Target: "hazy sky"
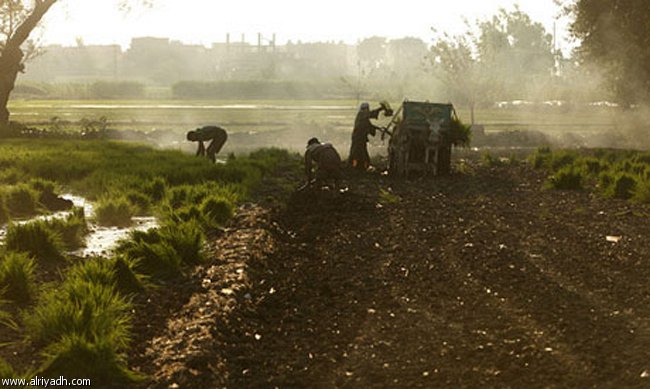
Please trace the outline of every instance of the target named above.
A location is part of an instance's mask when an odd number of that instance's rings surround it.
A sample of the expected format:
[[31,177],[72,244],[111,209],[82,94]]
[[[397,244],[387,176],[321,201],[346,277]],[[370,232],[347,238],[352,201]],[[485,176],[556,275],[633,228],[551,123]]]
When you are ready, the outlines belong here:
[[[430,29],[455,33],[464,32],[463,18],[472,20],[492,16],[501,6],[511,11],[516,3],[536,21],[542,22],[551,34],[559,10],[552,0],[449,0],[442,1],[424,0],[379,1],[357,0],[323,0],[319,1],[275,0],[154,0],[154,8],[146,10],[138,9],[128,14],[118,12],[114,0],[62,0],[54,6],[44,21],[43,43],[74,45],[77,37],[82,37],[85,44],[100,44],[117,43],[127,48],[131,37],[144,36],[168,37],[188,43],[208,44],[225,41],[226,33],[230,32],[232,40],[240,40],[243,32],[248,42],[256,43],[258,31],[269,38],[276,32],[278,45],[289,41],[343,41],[354,44],[361,38],[376,35],[397,38],[408,36],[421,37],[427,44],[435,36]],[[567,20],[561,17],[557,24],[558,41],[565,42]]]

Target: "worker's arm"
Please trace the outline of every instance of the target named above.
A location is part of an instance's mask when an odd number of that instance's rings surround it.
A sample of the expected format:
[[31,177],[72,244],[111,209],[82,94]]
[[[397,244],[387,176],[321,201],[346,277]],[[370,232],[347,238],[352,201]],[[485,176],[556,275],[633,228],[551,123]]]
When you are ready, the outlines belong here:
[[205,148],[203,142],[204,141],[197,141],[199,142],[198,146],[198,150],[197,151],[196,156],[204,156],[205,154]]
[[379,114],[384,108],[383,106],[379,107],[379,108],[369,111],[369,118],[376,119],[378,119],[379,115]]

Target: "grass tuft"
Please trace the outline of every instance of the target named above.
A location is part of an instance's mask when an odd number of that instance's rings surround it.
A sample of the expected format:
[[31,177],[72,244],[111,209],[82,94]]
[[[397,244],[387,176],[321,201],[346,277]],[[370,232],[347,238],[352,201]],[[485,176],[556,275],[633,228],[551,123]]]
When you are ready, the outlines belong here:
[[98,224],[105,226],[109,226],[126,227],[132,225],[132,218],[136,212],[135,208],[131,204],[125,197],[117,197],[113,198],[105,198],[101,199],[96,203],[95,210],[95,217]]
[[26,304],[33,301],[36,293],[35,278],[34,274],[35,266],[34,260],[24,253],[9,252],[4,255],[0,261],[0,287],[4,289],[4,297],[17,303],[22,304]]
[[45,261],[56,262],[64,259],[62,252],[63,250],[63,244],[60,235],[52,230],[46,221],[35,221],[24,224],[10,224],[7,230],[5,245],[7,250],[26,253],[39,261]]

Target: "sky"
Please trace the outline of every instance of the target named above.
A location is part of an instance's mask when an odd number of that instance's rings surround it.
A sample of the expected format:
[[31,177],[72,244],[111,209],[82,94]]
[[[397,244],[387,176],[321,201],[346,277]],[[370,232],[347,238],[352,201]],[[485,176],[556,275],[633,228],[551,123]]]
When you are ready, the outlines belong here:
[[512,10],[515,3],[534,20],[541,22],[551,34],[556,21],[559,46],[565,50],[570,46],[566,29],[568,22],[565,17],[559,17],[560,11],[553,0],[409,0],[392,1],[344,0],[303,1],[293,0],[236,0],[232,1],[208,0],[153,0],[155,6],[150,9],[136,8],[128,13],[118,11],[115,0],[60,0],[44,18],[41,39],[42,44],[75,45],[80,36],[85,44],[119,44],[126,49],[132,37],[164,37],[190,44],[202,44],[208,46],[214,42],[224,42],[229,32],[232,41],[240,41],[244,33],[246,42],[257,43],[257,32],[269,40],[275,32],[277,44],[282,45],[289,41],[341,41],[353,44],[364,38],[377,35],[389,38],[418,37],[430,43],[436,35],[432,30],[454,34],[462,33],[466,29],[464,21],[489,18],[501,8]]

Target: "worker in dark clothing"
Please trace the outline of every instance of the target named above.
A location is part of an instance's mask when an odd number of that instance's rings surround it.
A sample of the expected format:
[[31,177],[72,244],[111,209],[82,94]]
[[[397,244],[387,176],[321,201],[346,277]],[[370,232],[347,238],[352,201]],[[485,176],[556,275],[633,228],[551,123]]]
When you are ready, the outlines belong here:
[[371,123],[370,119],[377,119],[381,111],[387,111],[386,105],[382,104],[379,108],[372,110],[369,109],[369,104],[365,102],[361,104],[359,111],[356,116],[355,120],[349,157],[348,161],[351,167],[357,169],[364,171],[368,169],[370,163],[370,159],[367,148],[368,136],[375,136],[377,130],[381,128]]
[[[307,144],[307,149],[304,156],[305,170],[307,178],[307,186],[313,183],[320,186],[328,181],[333,181],[335,188],[341,177],[341,159],[339,154],[335,148],[329,143],[322,143],[316,138],[311,138]],[[315,173],[313,171],[313,166],[314,162],[316,166]]]
[[[198,149],[196,155],[199,156],[207,156],[212,162],[216,162],[216,154],[221,150],[227,139],[227,133],[223,128],[215,126],[205,126],[192,131],[187,132],[187,141],[199,142]],[[203,142],[207,141],[211,141],[206,150]]]

